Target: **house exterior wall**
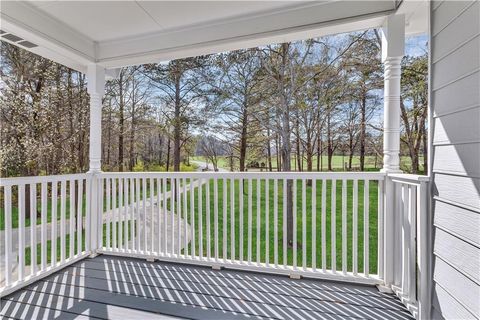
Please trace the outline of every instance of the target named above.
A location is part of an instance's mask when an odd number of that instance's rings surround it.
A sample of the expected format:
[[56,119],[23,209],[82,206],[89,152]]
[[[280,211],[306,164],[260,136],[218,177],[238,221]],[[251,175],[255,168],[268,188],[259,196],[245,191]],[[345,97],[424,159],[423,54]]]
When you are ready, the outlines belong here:
[[433,223],[433,318],[459,319],[480,318],[480,313],[480,203],[480,38],[480,1],[449,1],[445,0],[431,2],[431,105],[433,116],[432,131]]

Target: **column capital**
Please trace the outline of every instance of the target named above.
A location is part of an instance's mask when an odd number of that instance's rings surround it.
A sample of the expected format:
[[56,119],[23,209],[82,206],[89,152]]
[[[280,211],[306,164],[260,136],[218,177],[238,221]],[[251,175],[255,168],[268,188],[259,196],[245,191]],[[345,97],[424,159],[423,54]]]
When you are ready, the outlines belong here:
[[90,95],[97,94],[103,97],[105,88],[105,69],[101,66],[97,64],[89,64],[87,70],[87,81],[88,79],[87,90]]
[[405,49],[405,16],[402,14],[397,14],[393,15],[387,16],[382,27],[382,62],[384,62],[390,58],[403,58]]

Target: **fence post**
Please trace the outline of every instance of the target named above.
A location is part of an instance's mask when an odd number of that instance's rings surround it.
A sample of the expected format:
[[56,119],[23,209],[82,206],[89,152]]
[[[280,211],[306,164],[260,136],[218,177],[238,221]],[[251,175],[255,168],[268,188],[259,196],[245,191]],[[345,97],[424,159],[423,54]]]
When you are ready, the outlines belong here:
[[395,246],[394,244],[395,240],[395,187],[393,182],[387,174],[384,181],[383,205],[384,203],[383,236],[384,243],[383,246],[383,266],[379,266],[379,268],[383,268],[383,275],[384,285],[379,288],[381,291],[388,292],[392,292],[391,286],[392,286],[394,278],[394,274]]
[[86,227],[89,229],[87,235],[88,246],[88,250],[90,253],[90,257],[92,258],[97,256],[96,250],[98,249],[98,207],[99,209],[98,200],[98,178],[95,172],[88,172],[89,178],[87,185],[88,203],[87,205],[89,210],[88,214]]
[[417,251],[417,258],[419,277],[419,283],[418,308],[418,319],[430,319],[431,301],[431,276],[432,278],[431,265],[431,232],[432,226],[431,219],[428,208],[429,190],[428,185],[428,181],[420,181],[420,185],[417,189]]

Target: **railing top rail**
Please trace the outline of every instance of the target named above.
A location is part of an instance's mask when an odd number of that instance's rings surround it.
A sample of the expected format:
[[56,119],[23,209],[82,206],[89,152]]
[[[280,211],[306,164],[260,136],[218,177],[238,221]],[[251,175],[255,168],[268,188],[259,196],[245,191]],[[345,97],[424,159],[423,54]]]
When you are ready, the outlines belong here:
[[4,178],[0,178],[0,186],[7,186],[27,184],[35,183],[52,182],[58,181],[73,180],[84,179],[88,177],[88,173],[80,173],[78,174],[52,175],[44,176],[28,176],[20,177]]
[[327,179],[370,180],[384,180],[385,174],[381,172],[101,172],[100,177],[123,178],[127,177],[144,178],[205,178],[248,179]]
[[407,174],[400,173],[397,173],[393,174],[388,174],[388,177],[393,180],[391,181],[403,183],[416,184],[416,185],[430,181],[430,177],[428,176],[423,175]]

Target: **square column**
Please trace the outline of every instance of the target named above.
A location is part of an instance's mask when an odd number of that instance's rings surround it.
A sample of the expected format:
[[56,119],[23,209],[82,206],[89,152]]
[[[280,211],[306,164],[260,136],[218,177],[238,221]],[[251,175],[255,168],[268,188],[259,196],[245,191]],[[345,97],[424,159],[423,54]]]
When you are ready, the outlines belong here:
[[100,193],[102,192],[97,173],[101,173],[101,147],[102,125],[102,99],[104,95],[105,81],[105,72],[104,68],[96,64],[88,65],[87,75],[88,83],[87,89],[90,96],[90,129],[89,152],[89,178],[87,181],[87,189],[90,195],[88,204],[89,212],[87,215],[88,226],[86,235],[87,241],[87,251],[90,251],[90,257],[96,256],[96,251],[101,245],[102,240],[100,236],[100,229],[103,225],[102,218],[102,212],[103,212]]
[[101,151],[102,119],[102,99],[104,95],[105,83],[105,69],[99,65],[93,64],[88,66],[87,77],[88,81],[88,85],[87,89],[90,96],[90,130],[89,153],[89,172],[97,172],[101,171]]
[[[384,127],[383,148],[384,156],[382,172],[389,173],[400,173],[400,111],[401,83],[401,62],[404,55],[405,37],[405,19],[404,15],[392,15],[387,17],[382,28],[382,61],[384,65]],[[387,177],[384,182],[384,227],[383,268],[383,277],[385,284],[385,290],[390,291],[394,280],[395,264],[395,244],[396,234],[400,230],[395,224],[395,187],[392,181]]]

